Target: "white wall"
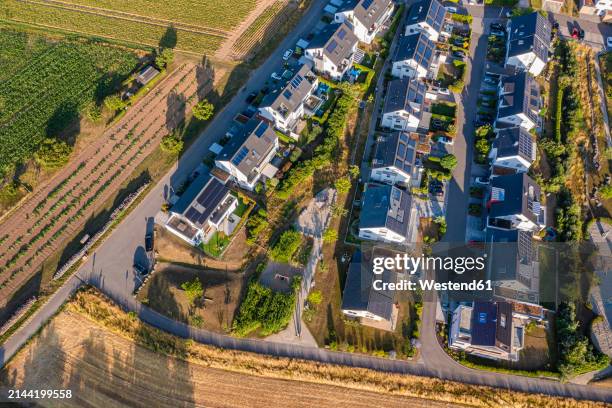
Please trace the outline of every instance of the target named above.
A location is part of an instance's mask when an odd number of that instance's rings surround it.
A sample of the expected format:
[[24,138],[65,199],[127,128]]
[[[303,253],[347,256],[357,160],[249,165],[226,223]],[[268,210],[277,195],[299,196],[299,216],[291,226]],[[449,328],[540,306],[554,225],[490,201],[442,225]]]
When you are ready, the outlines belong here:
[[411,175],[394,167],[383,167],[379,168],[374,168],[371,170],[371,174],[370,178],[384,183],[392,185],[399,184],[407,185],[410,183]]

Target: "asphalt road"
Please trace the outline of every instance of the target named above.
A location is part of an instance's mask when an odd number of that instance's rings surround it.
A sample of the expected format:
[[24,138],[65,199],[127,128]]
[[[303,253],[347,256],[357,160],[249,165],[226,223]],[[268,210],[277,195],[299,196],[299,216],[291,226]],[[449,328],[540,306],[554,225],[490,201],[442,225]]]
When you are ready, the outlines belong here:
[[[173,186],[179,185],[200,163],[210,144],[222,137],[231,119],[246,107],[244,99],[246,93],[242,93],[232,100],[215,118],[203,133],[185,153],[178,164],[164,177],[68,282],[16,333],[0,349],[0,366],[4,366],[6,362],[61,306],[73,291],[85,281],[93,283],[125,309],[136,312],[142,320],[165,331],[211,345],[272,355],[299,358],[358,367],[364,367],[384,371],[433,376],[449,380],[513,389],[521,391],[604,401],[612,401],[612,391],[592,387],[561,383],[553,381],[478,371],[461,366],[446,355],[435,339],[435,308],[432,299],[426,302],[423,324],[422,351],[424,364],[379,358],[351,353],[334,352],[323,349],[249,339],[239,339],[191,327],[168,318],[136,302],[131,295],[138,280],[132,271],[133,258],[143,251],[145,231]],[[465,202],[459,206],[454,200],[449,215],[449,232],[460,239],[461,219],[465,222],[467,207],[467,187],[471,158],[471,120],[476,101],[479,81],[482,75],[482,64],[477,63],[483,51],[480,37],[472,42],[475,69],[469,69],[467,75],[469,79],[463,96],[466,109],[459,114],[460,127],[470,140],[464,140],[465,160],[455,170],[455,183],[453,200],[465,195]],[[246,86],[250,90],[258,88],[274,70],[285,49],[291,46],[303,35],[310,31],[321,17],[324,0],[315,0],[311,8],[293,32],[289,34],[267,61],[251,75]]]

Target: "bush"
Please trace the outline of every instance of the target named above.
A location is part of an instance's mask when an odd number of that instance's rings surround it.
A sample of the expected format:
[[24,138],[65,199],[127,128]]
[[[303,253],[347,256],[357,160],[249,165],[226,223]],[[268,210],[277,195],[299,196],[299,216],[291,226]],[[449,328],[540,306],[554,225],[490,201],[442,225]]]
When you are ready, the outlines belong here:
[[350,191],[351,185],[350,179],[344,177],[337,180],[334,185],[338,193],[341,194],[347,193]]
[[213,116],[214,112],[214,105],[205,99],[196,104],[193,108],[193,116],[197,119],[204,121],[208,120]]
[[155,65],[160,69],[165,69],[168,65],[172,63],[174,56],[172,49],[167,48],[163,48],[156,57],[155,60]]
[[180,287],[184,292],[189,301],[189,304],[192,305],[194,304],[196,300],[202,296],[204,292],[202,284],[198,277],[197,277],[192,281],[183,282]]
[[612,185],[606,185],[602,187],[599,190],[600,195],[605,199],[609,199],[612,198]]
[[445,169],[449,171],[451,171],[456,167],[457,163],[457,158],[452,154],[447,154],[440,159],[440,165]]
[[291,285],[292,292],[288,294],[273,291],[257,282],[256,278],[252,278],[248,285],[245,297],[241,304],[236,318],[233,324],[233,331],[236,336],[245,336],[257,329],[260,329],[260,334],[266,336],[277,332],[285,328],[290,321],[296,301],[296,292],[300,287],[301,281],[301,277],[293,277]]
[[125,109],[127,106],[126,102],[123,101],[120,96],[116,95],[110,95],[104,99],[104,105],[110,110],[114,112]]
[[276,261],[285,263],[289,263],[295,253],[299,248],[301,244],[302,240],[301,234],[297,231],[292,229],[287,231],[283,232],[276,244],[271,248],[270,253],[271,258]]
[[162,138],[160,145],[161,149],[166,152],[172,154],[178,154],[182,151],[184,144],[182,140],[179,135],[173,134],[168,134]]
[[337,230],[330,228],[329,228],[324,231],[322,238],[324,243],[332,243],[336,242],[338,238],[338,234]]
[[35,161],[45,169],[56,169],[62,167],[67,163],[72,152],[72,147],[62,141],[52,138],[45,138],[40,144],[38,151],[34,154]]
[[307,299],[307,300],[310,304],[315,306],[320,304],[322,301],[322,295],[321,291],[317,290],[313,290],[308,294]]
[[465,15],[453,13],[451,15],[451,19],[454,21],[461,22],[469,24],[471,24],[473,20],[473,17],[470,15]]

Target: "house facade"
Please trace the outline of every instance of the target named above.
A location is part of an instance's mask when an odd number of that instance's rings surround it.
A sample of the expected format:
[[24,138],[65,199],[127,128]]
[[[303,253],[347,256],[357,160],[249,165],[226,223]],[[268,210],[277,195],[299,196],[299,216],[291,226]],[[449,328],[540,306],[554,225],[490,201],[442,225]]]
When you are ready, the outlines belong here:
[[168,218],[164,227],[173,234],[192,245],[197,245],[208,242],[215,232],[220,231],[227,233],[229,228],[226,224],[230,216],[237,207],[238,201],[229,189],[208,173],[204,173],[198,176],[170,209]]
[[535,12],[525,15],[511,18],[507,24],[508,38],[506,64],[526,71],[535,76],[539,75],[544,68],[549,58],[551,39],[551,24],[546,17],[542,16],[539,12]]
[[298,71],[284,87],[274,90],[267,95],[263,100],[259,108],[259,112],[260,116],[272,122],[277,129],[290,134],[295,130],[299,121],[305,114],[305,103],[317,88],[319,82],[317,77],[311,70],[309,66],[306,64],[301,66]]
[[527,172],[536,158],[536,143],[532,135],[520,127],[498,129],[496,136],[489,154],[489,158],[492,166],[493,174],[506,174],[520,172]]
[[519,126],[528,131],[541,124],[540,112],[542,105],[540,90],[539,86],[533,77],[528,72],[522,72],[515,75],[502,78],[500,82],[498,112],[497,111],[496,127],[502,127]]
[[540,200],[541,194],[540,186],[525,173],[492,177],[490,183],[489,196],[487,205],[488,209],[487,227],[508,230],[516,229],[525,231],[538,232],[546,226],[545,209]]
[[405,35],[407,36],[418,33],[423,32],[434,42],[439,40],[440,36],[450,36],[450,32],[446,31],[445,24],[447,14],[447,10],[439,0],[424,0],[412,4],[407,16],[406,21]]
[[243,188],[248,190],[252,190],[263,175],[265,169],[279,149],[278,137],[271,126],[267,122],[255,119],[251,119],[238,134],[232,137],[215,160],[215,165],[220,169],[228,174],[230,178]]
[[377,139],[374,156],[372,163],[370,178],[376,181],[387,184],[408,187],[415,174],[418,170],[415,164],[417,145],[417,141],[405,132],[394,132],[385,136],[381,136]]
[[370,44],[379,32],[393,12],[394,4],[392,0],[350,0],[342,4],[333,17],[336,23],[346,23],[351,26],[354,34],[362,43]]
[[305,57],[313,63],[314,69],[317,73],[327,76],[334,80],[341,80],[353,63],[353,57],[357,48],[358,40],[350,27],[345,23],[339,24],[330,24],[314,37],[304,51]]
[[410,194],[394,186],[375,183],[367,183],[363,194],[359,226],[359,237],[363,239],[398,244],[405,244],[413,242],[417,224],[416,212]]
[[425,78],[427,75],[434,56],[435,45],[425,33],[418,33],[400,38],[393,57],[392,75],[397,78]]
[[422,81],[414,79],[405,78],[389,81],[385,98],[383,109],[383,114],[381,122],[381,126],[389,129],[405,131],[416,131],[422,118],[423,108],[425,102],[426,86]]

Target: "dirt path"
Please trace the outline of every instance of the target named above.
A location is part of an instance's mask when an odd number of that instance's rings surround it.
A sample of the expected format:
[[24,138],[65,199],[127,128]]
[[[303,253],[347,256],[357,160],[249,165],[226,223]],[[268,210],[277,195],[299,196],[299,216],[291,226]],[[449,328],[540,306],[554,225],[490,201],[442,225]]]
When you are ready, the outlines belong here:
[[235,43],[262,13],[270,6],[278,1],[283,1],[281,0],[259,0],[257,5],[233,32],[229,36],[221,45],[214,55],[215,58],[221,60],[230,60],[234,59],[234,53],[232,49]]
[[[426,408],[454,407],[459,405],[307,382],[259,376],[255,376],[213,368],[168,357],[136,345],[130,340],[112,333],[81,315],[71,312],[63,312],[51,322],[35,340],[31,343],[11,362],[0,376],[0,383],[10,388],[29,389],[71,389],[73,398],[61,402],[64,407],[105,407],[119,406],[142,407],[258,407],[267,406],[306,407],[339,407],[368,408],[373,406]],[[56,406],[58,402],[39,400],[38,404],[43,407]]]
[[128,110],[124,118],[107,130],[76,158],[60,171],[47,183],[32,194],[27,201],[0,224],[0,297],[6,301],[14,291],[39,270],[45,260],[59,249],[96,214],[96,210],[112,196],[128,178],[132,172],[157,146],[160,140],[184,120],[192,105],[197,102],[196,93],[203,94],[211,87],[210,79],[201,67],[190,63],[182,65],[166,77],[157,87]]

